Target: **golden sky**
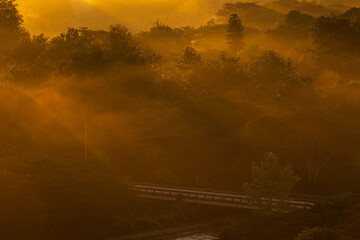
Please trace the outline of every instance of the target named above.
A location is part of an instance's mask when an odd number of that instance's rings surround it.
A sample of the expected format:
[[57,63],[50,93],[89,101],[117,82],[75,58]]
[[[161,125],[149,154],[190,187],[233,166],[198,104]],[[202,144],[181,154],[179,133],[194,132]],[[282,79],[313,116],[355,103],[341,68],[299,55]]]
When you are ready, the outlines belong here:
[[81,26],[87,26],[91,28],[98,28],[106,29],[108,25],[117,23],[124,24],[134,31],[138,31],[147,29],[159,18],[161,22],[173,26],[183,26],[188,25],[197,26],[206,23],[221,6],[226,2],[230,2],[233,0],[17,0],[21,13],[24,17],[25,23],[25,27],[35,34],[43,32],[49,35],[53,35],[66,30],[68,26],[78,27]]

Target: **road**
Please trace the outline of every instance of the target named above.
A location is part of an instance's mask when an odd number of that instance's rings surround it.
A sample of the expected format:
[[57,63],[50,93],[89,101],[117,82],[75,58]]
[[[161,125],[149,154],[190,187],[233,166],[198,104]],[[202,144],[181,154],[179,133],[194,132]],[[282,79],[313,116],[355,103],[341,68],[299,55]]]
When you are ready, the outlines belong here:
[[[241,193],[224,192],[211,190],[176,187],[147,184],[130,184],[129,188],[136,193],[138,197],[162,200],[176,201],[179,200],[190,203],[203,204],[217,206],[252,209],[258,209],[258,204],[253,204],[260,201],[248,197]],[[318,203],[327,201],[327,199],[323,197],[313,195],[293,194],[288,199],[284,200],[277,199],[261,198],[262,204],[266,204],[275,207],[282,202],[294,208],[301,209],[310,209]]]

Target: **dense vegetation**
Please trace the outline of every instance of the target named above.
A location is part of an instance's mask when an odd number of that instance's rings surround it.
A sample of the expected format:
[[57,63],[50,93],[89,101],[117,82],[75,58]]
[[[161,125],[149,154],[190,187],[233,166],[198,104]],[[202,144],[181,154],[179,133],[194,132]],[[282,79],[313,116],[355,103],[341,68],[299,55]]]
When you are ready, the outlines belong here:
[[350,240],[360,238],[360,233],[358,228],[359,224],[359,195],[357,194],[345,201],[318,207],[310,211],[301,211],[290,214],[283,214],[269,215],[257,214],[250,219],[235,219],[225,224],[221,234],[221,239],[226,240],[243,240],[248,239],[259,240],[268,239],[273,240],[277,239],[306,240]]
[[[150,30],[134,34],[123,25],[113,25],[107,31],[84,28],[69,28],[67,32],[51,38],[44,35],[31,36],[23,26],[23,21],[13,0],[0,0],[0,142],[0,206],[0,239],[94,239],[150,229],[177,222],[200,218],[204,213],[176,204],[165,207],[135,199],[125,188],[127,182],[136,181],[240,191],[244,183],[250,181],[252,165],[261,161],[265,153],[274,151],[281,164],[292,165],[291,170],[302,178],[294,191],[328,195],[354,191],[360,180],[360,69],[360,8],[351,7],[351,0],[339,7],[337,2],[328,0],[320,4],[314,2],[281,0],[263,5],[252,3],[225,4],[214,19],[199,28],[188,27],[174,28],[157,21]],[[352,239],[358,239],[355,221],[351,218],[358,219],[358,199],[354,198],[351,203],[343,203],[339,221],[330,224],[288,222],[284,215],[281,224],[290,224],[292,232],[272,238],[277,239],[308,239],[322,231],[330,231]],[[301,222],[312,214],[325,218],[322,211],[299,217]],[[252,224],[246,230],[239,229],[240,235],[250,234]],[[274,215],[262,219],[273,223]],[[229,232],[225,239],[238,239],[238,235],[233,238]],[[265,239],[263,234],[256,238],[251,235],[250,239]],[[252,19],[253,13],[261,16]],[[352,206],[357,210],[345,210]],[[338,217],[331,215],[330,220]]]

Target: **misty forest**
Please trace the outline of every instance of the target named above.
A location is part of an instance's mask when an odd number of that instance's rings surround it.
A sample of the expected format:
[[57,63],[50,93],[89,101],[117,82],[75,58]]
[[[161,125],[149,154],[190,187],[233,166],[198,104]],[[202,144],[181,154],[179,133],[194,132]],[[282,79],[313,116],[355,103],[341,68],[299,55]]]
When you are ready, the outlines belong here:
[[[224,1],[199,24],[184,18],[184,24],[172,24],[151,9],[151,26],[135,28],[114,20],[107,28],[68,23],[64,31],[32,31],[22,13],[22,1],[0,0],[0,240],[188,239],[253,240],[360,240],[360,2],[356,0],[320,0],[316,1],[282,0],[250,2]],[[139,197],[139,186],[170,186],[175,189],[205,189],[219,195],[217,204],[209,203],[206,196],[201,204],[192,203],[178,190],[173,201],[166,201],[165,191],[153,192],[155,199]],[[204,227],[199,238],[181,237],[187,226],[199,224]],[[243,207],[229,207],[225,193],[233,193],[231,202],[243,193]],[[149,233],[174,228],[181,229],[170,237],[152,237]],[[135,18],[142,19],[144,8]],[[52,25],[45,17],[42,24]],[[160,1],[150,4],[155,8]],[[309,200],[298,200],[307,195]]]

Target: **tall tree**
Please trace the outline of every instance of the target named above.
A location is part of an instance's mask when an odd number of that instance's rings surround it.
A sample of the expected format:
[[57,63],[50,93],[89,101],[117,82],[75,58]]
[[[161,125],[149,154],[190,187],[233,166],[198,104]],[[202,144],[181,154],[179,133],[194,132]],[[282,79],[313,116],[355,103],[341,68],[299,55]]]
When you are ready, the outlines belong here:
[[19,13],[17,9],[17,5],[15,4],[15,0],[0,0],[0,43],[2,46],[6,46],[10,43],[12,43],[20,38],[20,37],[25,31],[22,27],[23,21],[22,17]]
[[279,206],[274,206],[268,202],[263,203],[263,198],[272,199],[277,198],[275,199],[285,200],[300,180],[299,176],[295,175],[291,164],[283,165],[280,163],[274,153],[266,153],[263,161],[258,164],[254,163],[252,167],[252,173],[253,181],[250,183],[244,183],[243,190],[245,194],[255,199],[257,204],[260,204],[260,207],[266,210],[271,210],[275,207],[281,207]]
[[237,14],[232,14],[229,19],[228,22],[228,27],[227,31],[228,33],[227,38],[229,46],[231,50],[236,52],[242,49],[243,47],[244,27],[242,24],[242,23]]
[[201,61],[201,57],[193,47],[188,46],[185,50],[182,59],[182,63],[187,64],[192,64],[199,63]]
[[108,37],[105,41],[105,48],[109,61],[115,63],[120,62],[133,64],[138,63],[142,63],[144,60],[136,44],[130,31],[125,26],[119,25],[110,26],[110,33]]

